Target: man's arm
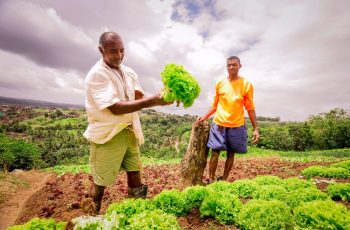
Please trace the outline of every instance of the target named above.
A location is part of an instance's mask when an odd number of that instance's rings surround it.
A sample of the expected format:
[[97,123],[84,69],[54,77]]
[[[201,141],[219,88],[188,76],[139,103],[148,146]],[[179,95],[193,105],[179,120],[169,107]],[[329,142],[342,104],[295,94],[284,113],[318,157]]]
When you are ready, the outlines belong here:
[[249,118],[251,122],[254,129],[252,139],[252,144],[254,144],[258,143],[259,139],[260,139],[260,135],[258,130],[258,126],[256,116],[255,110],[248,110],[247,113],[248,111]]
[[168,105],[172,103],[166,102],[164,101],[162,96],[160,94],[150,97],[144,97],[141,99],[133,101],[120,101],[108,107],[109,110],[115,115],[119,115],[129,113],[131,113],[143,109],[141,108],[146,108],[159,105],[163,106],[164,105]]
[[211,107],[205,116],[201,117],[197,122],[197,124],[204,122],[206,120],[212,115],[216,112],[216,107]]

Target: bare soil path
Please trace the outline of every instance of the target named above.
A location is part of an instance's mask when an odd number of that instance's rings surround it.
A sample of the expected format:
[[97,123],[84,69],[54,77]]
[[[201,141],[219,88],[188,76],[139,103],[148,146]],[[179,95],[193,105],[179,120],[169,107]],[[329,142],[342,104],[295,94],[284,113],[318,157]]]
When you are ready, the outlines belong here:
[[26,201],[33,195],[38,191],[45,186],[46,182],[55,177],[55,173],[47,173],[35,171],[20,171],[22,170],[7,174],[2,174],[3,178],[0,182],[0,186],[3,196],[4,196],[2,201],[0,204],[0,230],[5,229],[10,226],[15,224],[16,219],[17,219],[20,212],[23,208]]

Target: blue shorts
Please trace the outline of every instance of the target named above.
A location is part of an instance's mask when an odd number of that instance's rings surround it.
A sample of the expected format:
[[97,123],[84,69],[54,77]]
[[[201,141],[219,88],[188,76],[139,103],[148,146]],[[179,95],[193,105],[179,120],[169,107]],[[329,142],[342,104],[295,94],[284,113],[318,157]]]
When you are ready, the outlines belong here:
[[232,128],[220,126],[215,123],[212,123],[210,131],[209,138],[207,146],[213,150],[225,150],[231,153],[247,153],[247,143],[248,139],[246,127],[245,125],[238,127]]

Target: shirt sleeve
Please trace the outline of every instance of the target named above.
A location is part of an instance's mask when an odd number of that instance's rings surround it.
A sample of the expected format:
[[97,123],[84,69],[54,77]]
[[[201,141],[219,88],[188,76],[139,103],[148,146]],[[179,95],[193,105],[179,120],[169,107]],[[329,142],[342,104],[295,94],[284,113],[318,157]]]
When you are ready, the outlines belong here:
[[92,98],[96,105],[99,109],[100,110],[104,109],[116,103],[121,100],[118,95],[117,90],[114,85],[112,81],[106,76],[104,76],[100,74],[94,73],[87,85],[87,96],[89,96]]
[[253,99],[254,89],[252,84],[250,83],[249,83],[247,88],[247,92],[244,99],[244,106],[247,111],[253,110],[255,109],[255,105]]
[[142,88],[138,79],[138,75],[134,72],[133,71],[134,77],[134,86],[135,86],[134,90],[136,91],[136,90],[141,92],[144,93]]
[[219,83],[216,83],[215,88],[215,96],[213,97],[213,101],[211,105],[211,108],[215,108],[216,110],[218,103],[219,99],[219,95],[218,88]]

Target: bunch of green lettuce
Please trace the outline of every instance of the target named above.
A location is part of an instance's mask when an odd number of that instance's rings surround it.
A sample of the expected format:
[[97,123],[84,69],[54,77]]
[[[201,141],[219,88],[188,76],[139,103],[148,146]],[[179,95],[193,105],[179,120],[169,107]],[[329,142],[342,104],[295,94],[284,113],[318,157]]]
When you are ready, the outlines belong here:
[[348,161],[344,161],[337,163],[332,164],[329,166],[334,167],[338,167],[346,169],[350,171],[350,160],[346,160]]
[[283,180],[277,176],[265,175],[260,175],[253,179],[253,181],[254,181],[259,185],[279,185],[283,184]]
[[298,206],[303,203],[312,201],[317,200],[329,200],[329,197],[324,193],[316,188],[302,188],[300,189],[299,189],[288,192],[285,197],[284,200],[291,208],[294,208]]
[[190,205],[186,203],[186,198],[184,194],[179,191],[175,189],[171,190],[164,190],[160,193],[154,197],[153,201],[157,208],[162,210],[166,213],[171,214],[178,216],[181,216],[187,214],[190,209]]
[[244,205],[239,214],[238,218],[241,229],[257,229],[261,230],[266,229],[266,230],[279,229],[294,229],[295,224],[293,220],[290,208],[285,204],[281,201],[275,200],[268,201],[262,200],[252,200]]
[[64,230],[67,223],[66,222],[62,222],[56,223],[54,219],[45,219],[33,218],[33,219],[26,223],[22,225],[16,225],[8,228],[8,230],[35,230],[39,229],[52,230]]
[[157,209],[152,200],[146,199],[137,199],[129,198],[131,199],[126,199],[118,203],[111,203],[106,211],[105,217],[114,214],[122,214],[129,218],[132,215],[141,213],[144,211],[149,211]]
[[171,64],[167,64],[163,72],[161,73],[162,77],[162,81],[165,87],[163,91],[163,97],[166,102],[174,102],[172,101],[182,102],[185,108],[190,107],[193,103],[195,99],[199,96],[200,92],[200,87],[196,79],[181,65]]
[[261,185],[255,188],[257,189],[253,192],[252,196],[254,199],[265,200],[272,200],[276,199],[279,200],[283,200],[287,192],[287,191],[283,186],[275,185]]
[[350,229],[350,213],[345,206],[339,204],[332,201],[313,201],[311,202],[307,202],[297,207],[294,211],[294,217],[296,222],[301,228],[312,229]]
[[288,192],[289,191],[290,191],[303,188],[317,188],[317,187],[312,181],[308,180],[304,180],[294,177],[292,178],[284,179],[283,181],[284,185]]
[[208,196],[210,192],[209,191],[206,187],[197,185],[198,186],[194,186],[186,188],[183,192],[185,195],[186,203],[189,207],[189,211],[190,210],[194,208],[199,208],[203,200]]
[[249,179],[240,179],[242,180],[237,180],[232,183],[232,187],[235,191],[234,193],[243,198],[251,198],[254,191],[258,188],[258,184],[254,181]]
[[237,223],[238,219],[238,215],[243,205],[238,196],[234,194],[227,192],[220,191],[222,192],[212,190],[208,196],[204,199],[201,205],[199,210],[202,217],[211,216],[213,217],[222,224],[232,224]]
[[310,166],[302,171],[301,174],[306,177],[309,178],[315,176],[325,177],[330,178],[349,178],[350,176],[350,171],[344,168],[339,167],[335,167],[317,166]]
[[232,183],[225,181],[217,181],[213,183],[208,185],[207,188],[211,189],[217,192],[226,192],[235,194],[236,192],[232,184]]
[[153,211],[147,211],[137,214],[133,215],[129,220],[129,225],[125,228],[127,229],[140,230],[155,230],[153,229],[160,230],[180,230],[180,226],[179,225],[176,217],[172,215],[167,214],[160,210],[155,210]]
[[334,183],[336,184],[331,184],[327,186],[327,190],[326,191],[329,196],[333,199],[340,199],[344,201],[350,201],[350,183]]

